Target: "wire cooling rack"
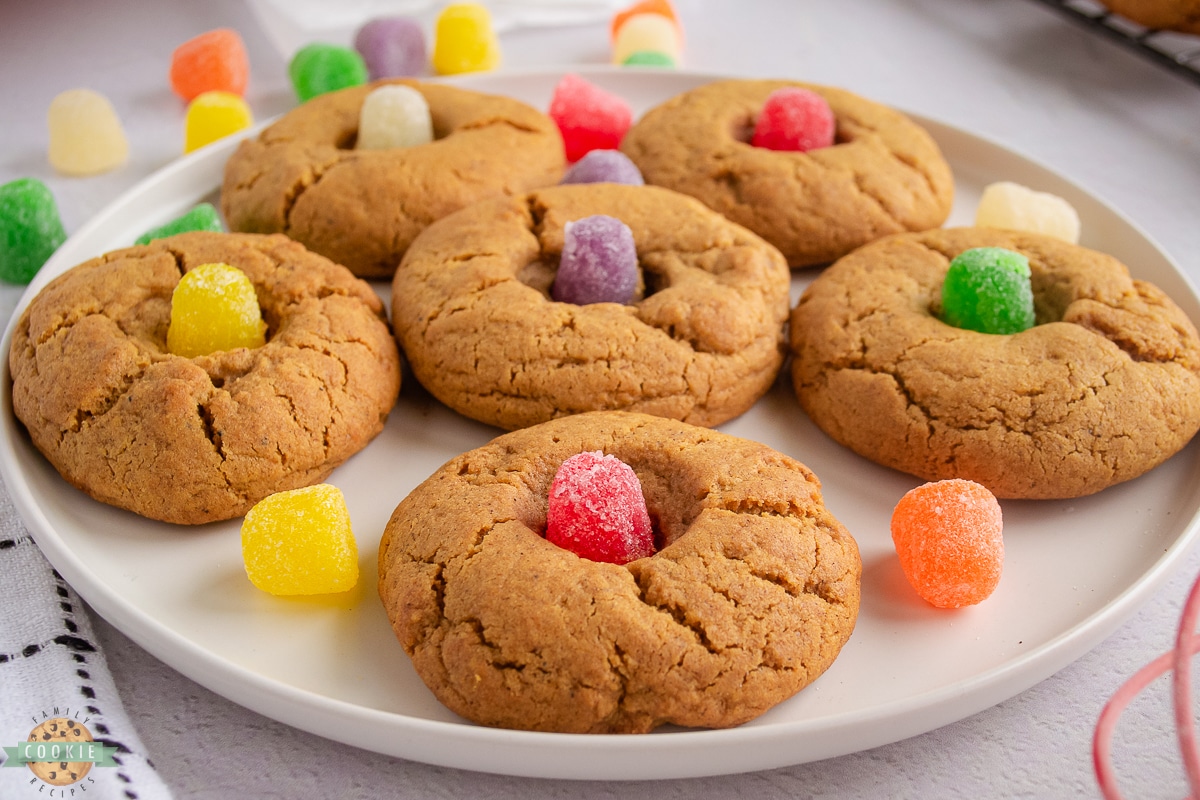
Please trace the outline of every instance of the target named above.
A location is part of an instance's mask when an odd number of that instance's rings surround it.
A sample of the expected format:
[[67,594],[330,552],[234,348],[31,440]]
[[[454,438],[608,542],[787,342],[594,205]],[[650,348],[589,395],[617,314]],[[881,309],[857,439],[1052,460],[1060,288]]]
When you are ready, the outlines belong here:
[[1045,5],[1115,41],[1136,51],[1178,75],[1200,84],[1200,36],[1161,30],[1149,29],[1111,12],[1096,0],[1039,0]]

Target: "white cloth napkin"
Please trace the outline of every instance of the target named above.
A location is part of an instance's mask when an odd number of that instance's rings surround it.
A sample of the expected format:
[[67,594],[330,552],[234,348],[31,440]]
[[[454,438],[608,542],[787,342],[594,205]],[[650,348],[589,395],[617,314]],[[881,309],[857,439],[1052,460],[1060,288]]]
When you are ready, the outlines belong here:
[[0,483],[0,747],[15,748],[39,723],[58,716],[73,719],[84,725],[98,743],[115,748],[114,767],[95,764],[79,782],[58,786],[41,781],[27,765],[6,764],[0,768],[0,797],[10,800],[77,797],[98,800],[168,800],[172,795],[154,767],[123,706],[81,600],[49,564],[21,522],[5,490]]

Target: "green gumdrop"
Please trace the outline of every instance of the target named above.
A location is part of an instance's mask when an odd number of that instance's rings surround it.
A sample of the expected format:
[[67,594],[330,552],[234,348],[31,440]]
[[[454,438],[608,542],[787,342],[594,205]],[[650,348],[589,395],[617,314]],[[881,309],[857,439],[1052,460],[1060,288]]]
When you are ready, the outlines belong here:
[[1019,253],[1002,248],[986,247],[964,251],[952,260],[942,287],[942,318],[946,323],[959,328],[994,334],[1011,334],[1023,331],[1035,325],[1035,317],[1028,259]]
[[288,72],[298,99],[303,102],[321,94],[367,83],[368,71],[364,60],[358,52],[350,48],[322,43],[312,43],[298,50],[289,63]]
[[161,226],[151,229],[138,238],[134,244],[143,245],[155,240],[168,237],[176,234],[193,231],[201,231],[224,232],[223,225],[215,208],[210,203],[201,203],[193,208],[183,215]]
[[640,50],[630,54],[622,63],[623,66],[647,66],[671,68],[676,66],[675,61],[669,54],[657,51],[647,50]]
[[54,197],[47,186],[37,178],[21,178],[0,186],[0,280],[16,284],[27,284],[66,238]]

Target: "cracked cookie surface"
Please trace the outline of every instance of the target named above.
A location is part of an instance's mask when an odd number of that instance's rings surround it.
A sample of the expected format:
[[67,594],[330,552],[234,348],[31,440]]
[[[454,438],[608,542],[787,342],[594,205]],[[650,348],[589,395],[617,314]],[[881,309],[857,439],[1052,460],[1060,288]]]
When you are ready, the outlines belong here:
[[[416,378],[438,399],[465,416],[511,430],[573,413],[614,409],[646,412],[707,426],[719,424],[745,411],[770,388],[782,364],[790,275],[780,252],[755,235],[717,215],[693,199],[665,189],[607,184],[581,184],[541,189],[521,197],[484,202],[435,223],[413,244],[393,279],[392,323]],[[564,222],[595,214],[617,217],[632,229],[642,275],[641,288],[631,305],[604,303],[577,305],[550,300],[549,289],[562,252]]]
[[[559,129],[548,116],[517,100],[438,84],[404,80],[388,80],[320,95],[290,111],[256,137],[242,143],[226,163],[221,196],[222,211],[232,230],[257,233],[284,233],[365,278],[391,277],[410,242],[431,222],[481,199],[496,196],[510,196],[558,182],[566,165]],[[373,88],[392,83],[406,84],[423,94],[430,108],[435,141],[415,147],[355,150],[361,104]]]
[[[153,519],[182,524],[197,524],[240,516],[265,495],[318,482],[380,432],[400,390],[399,354],[387,325],[383,305],[371,287],[341,267],[281,235],[188,233],[109,253],[80,264],[49,283],[25,308],[14,330],[9,356],[14,410],[36,446],[66,480],[98,500]],[[254,285],[268,330],[264,347],[241,348],[188,359],[168,352],[166,344],[172,294],[184,271],[212,261],[239,267]]]
[[[1163,292],[1151,284],[1131,278],[1127,267],[1108,255],[1043,236],[977,228],[963,228],[893,236],[862,248],[827,268],[808,288],[791,314],[792,379],[801,406],[825,433],[866,458],[925,479],[968,478],[986,486],[999,497],[1039,499],[1084,496],[1145,473],[1184,447],[1200,427],[1200,343],[1195,326]],[[1002,247],[1022,253],[1030,260],[1036,326],[1015,335],[993,335],[955,328],[938,319],[941,285],[951,258],[972,247]]]
[[[447,463],[397,505],[380,543],[379,591],[394,631],[422,679],[446,707],[479,724],[521,729],[568,732],[644,732],[666,723],[692,727],[728,727],[748,721],[807,686],[829,667],[852,632],[859,608],[861,563],[855,540],[823,505],[818,479],[802,464],[758,443],[668,419],[625,412],[591,412],[508,433]],[[622,566],[586,560],[543,539],[549,487],[561,461],[592,449],[612,454],[631,466],[640,479],[660,549],[653,555]]]
[[[901,113],[841,89],[791,81],[735,79],[709,83],[675,97],[645,113],[624,137],[620,147],[640,168],[647,182],[689,194],[778,247],[794,268],[827,263],[861,245],[885,235],[937,227],[947,219],[953,200],[953,181],[950,169],[930,134]],[[820,93],[832,108],[837,123],[835,145],[804,152],[774,151],[749,144],[757,116],[770,92],[791,85]]]

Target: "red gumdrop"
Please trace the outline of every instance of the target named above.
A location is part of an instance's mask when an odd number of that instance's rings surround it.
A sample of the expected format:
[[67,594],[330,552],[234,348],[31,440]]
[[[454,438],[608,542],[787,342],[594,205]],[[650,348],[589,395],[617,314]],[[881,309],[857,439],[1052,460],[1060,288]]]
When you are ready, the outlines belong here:
[[983,485],[964,479],[951,479],[924,484],[913,489],[903,496],[894,509],[891,521],[892,537],[902,570],[919,595],[934,606],[941,608],[956,608],[979,603],[990,595],[1000,580],[1004,553],[1001,507],[993,494]]
[[785,87],[774,91],[768,96],[758,116],[751,143],[755,146],[773,150],[788,151],[807,151],[832,145],[835,137],[836,121],[828,102],[819,93],[798,87]]
[[242,96],[245,92],[249,75],[249,61],[242,38],[233,29],[219,28],[199,35],[178,46],[173,53],[169,71],[169,77],[172,88],[183,100],[190,101],[201,94],[210,91],[224,91]]
[[632,109],[625,100],[587,81],[576,74],[567,73],[555,86],[547,113],[558,126],[563,139],[567,161],[573,163],[592,150],[601,149],[616,150],[632,123]]
[[552,483],[548,498],[546,539],[551,542],[580,556],[595,561],[622,564],[653,554],[655,550],[652,528],[640,483],[634,471],[617,457],[595,451],[579,453],[562,462]]

